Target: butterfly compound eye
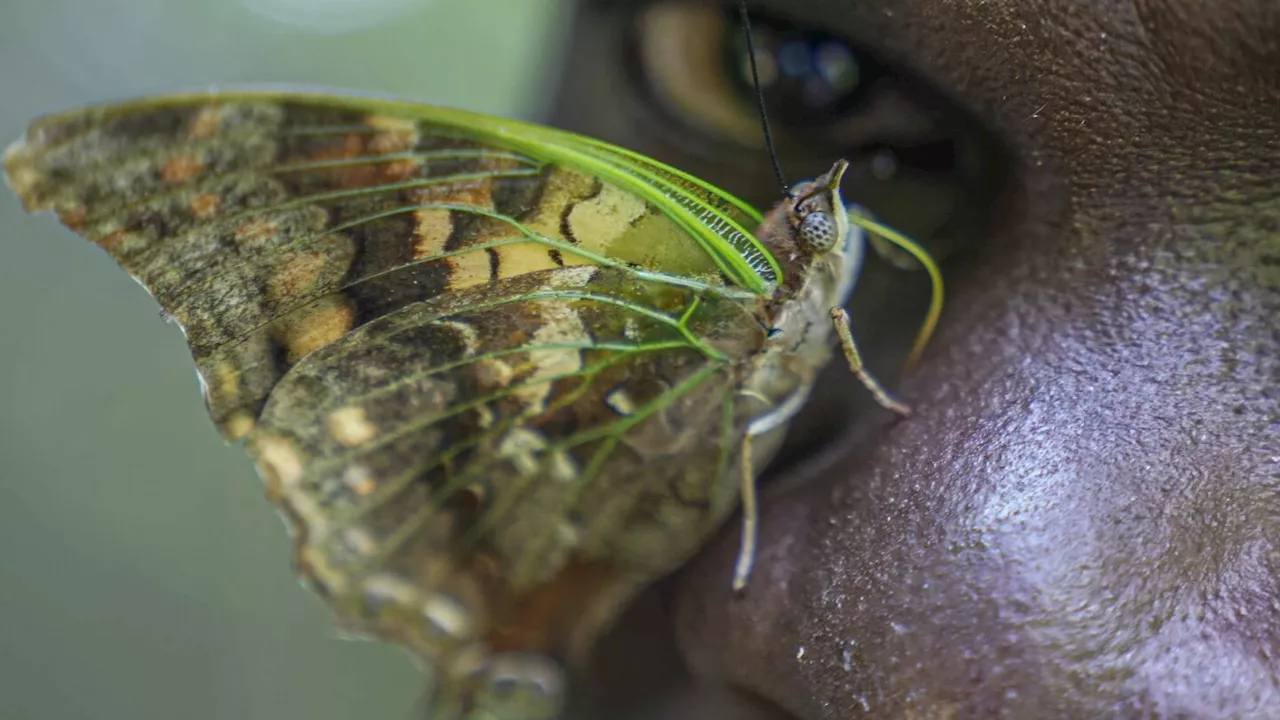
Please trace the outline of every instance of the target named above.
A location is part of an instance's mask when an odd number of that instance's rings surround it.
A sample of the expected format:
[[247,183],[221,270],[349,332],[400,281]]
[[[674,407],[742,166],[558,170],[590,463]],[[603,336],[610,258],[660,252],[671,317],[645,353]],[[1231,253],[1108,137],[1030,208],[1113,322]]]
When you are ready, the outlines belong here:
[[472,716],[495,720],[552,720],[560,715],[565,690],[563,674],[558,665],[545,656],[517,653],[503,653],[490,658],[475,694]]
[[813,211],[808,213],[803,217],[798,230],[799,238],[806,247],[816,252],[825,253],[835,247],[837,240],[836,226],[830,215],[823,211]]

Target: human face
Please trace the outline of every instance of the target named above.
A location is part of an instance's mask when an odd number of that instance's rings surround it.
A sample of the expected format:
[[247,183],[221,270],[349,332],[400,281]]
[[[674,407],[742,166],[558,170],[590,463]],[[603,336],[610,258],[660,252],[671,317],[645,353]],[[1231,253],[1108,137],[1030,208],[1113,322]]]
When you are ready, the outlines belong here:
[[[775,702],[797,718],[1171,715],[1248,717],[1280,706],[1280,278],[1280,10],[1270,0],[1062,0],[947,3],[930,0],[760,0],[751,4],[762,29],[790,23],[848,43],[887,67],[878,101],[805,113],[773,106],[785,170],[800,177],[844,155],[868,169],[844,191],[950,258],[948,306],[939,338],[900,391],[917,413],[888,428],[883,415],[868,414],[855,380],[833,371],[772,475],[790,489],[766,503],[756,581],[740,599],[728,590],[738,531],[733,527],[678,580],[677,628],[684,656],[700,674],[722,678]],[[763,203],[780,196],[763,154],[742,128],[751,98],[723,94],[713,64],[733,32],[720,36],[694,0],[587,2],[577,11],[557,122],[650,153]],[[870,268],[854,300],[855,325],[883,375],[892,369],[913,329],[908,320],[922,307],[923,281],[883,266]],[[876,152],[888,147],[898,161],[896,173],[875,173]],[[913,161],[910,147],[934,149]]]

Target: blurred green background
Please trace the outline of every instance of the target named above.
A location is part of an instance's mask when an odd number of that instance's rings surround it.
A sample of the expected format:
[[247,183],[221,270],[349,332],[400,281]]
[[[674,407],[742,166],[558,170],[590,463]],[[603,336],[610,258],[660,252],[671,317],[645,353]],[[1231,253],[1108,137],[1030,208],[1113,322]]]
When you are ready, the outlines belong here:
[[[9,192],[0,192],[0,718],[254,719],[408,718],[421,690],[420,673],[404,653],[390,647],[337,640],[322,602],[300,586],[290,570],[288,538],[242,449],[223,445],[205,412],[180,330],[160,319],[156,304],[101,252],[45,216],[27,217]],[[37,115],[97,101],[216,83],[261,81],[320,84],[378,92],[493,113],[537,118],[548,105],[568,2],[541,0],[2,0],[0,14],[0,142],[7,144]]]

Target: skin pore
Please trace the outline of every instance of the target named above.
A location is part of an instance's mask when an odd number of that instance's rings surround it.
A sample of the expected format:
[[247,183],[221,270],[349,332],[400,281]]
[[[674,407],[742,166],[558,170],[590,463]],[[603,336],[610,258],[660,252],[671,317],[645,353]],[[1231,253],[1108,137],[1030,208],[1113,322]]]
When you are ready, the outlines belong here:
[[[828,370],[818,400],[795,426],[793,449],[774,464],[762,512],[759,556],[751,586],[737,598],[728,587],[739,534],[735,524],[662,590],[681,655],[697,675],[730,683],[804,720],[862,717],[1270,717],[1280,709],[1280,11],[1272,0],[988,0],[761,0],[752,11],[823,30],[866,50],[928,91],[906,93],[944,128],[959,128],[990,161],[960,189],[952,210],[968,243],[947,257],[948,305],[939,334],[914,374],[898,385],[892,372],[918,322],[924,286],[920,275],[871,266],[854,302],[855,327],[872,363],[915,412],[903,423],[872,411],[853,377]],[[779,197],[763,154],[681,126],[628,78],[636,2],[585,1],[569,45],[556,123],[647,152],[765,205]],[[876,139],[873,130],[840,146],[806,147],[804,132],[782,143],[784,165],[797,177]]]

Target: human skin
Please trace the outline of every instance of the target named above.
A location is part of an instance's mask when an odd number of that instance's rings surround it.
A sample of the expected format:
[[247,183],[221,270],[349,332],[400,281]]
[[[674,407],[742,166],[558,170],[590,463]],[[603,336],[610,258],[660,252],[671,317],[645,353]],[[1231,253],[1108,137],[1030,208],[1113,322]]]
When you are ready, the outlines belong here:
[[[675,581],[674,622],[680,650],[695,673],[749,690],[803,720],[863,717],[1280,717],[1280,6],[1270,0],[1023,0],[954,1],[772,0],[752,7],[829,30],[918,75],[986,127],[1009,151],[1012,178],[992,202],[992,222],[962,264],[950,268],[945,321],[916,372],[898,387],[916,413],[902,423],[820,402],[796,427],[836,426],[842,434],[779,463],[762,516],[759,556],[751,586],[738,597],[729,588],[739,529],[730,525]],[[583,32],[626,3],[587,3],[571,48],[558,122],[652,153],[758,200],[778,194],[762,162],[752,175],[637,132],[600,82],[617,49]],[[819,395],[844,398],[858,393],[855,380],[829,371]],[[864,326],[864,340],[893,334]]]

